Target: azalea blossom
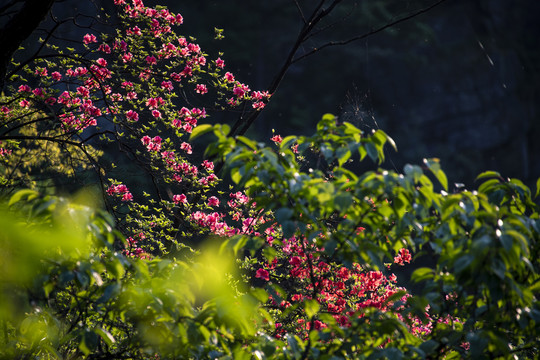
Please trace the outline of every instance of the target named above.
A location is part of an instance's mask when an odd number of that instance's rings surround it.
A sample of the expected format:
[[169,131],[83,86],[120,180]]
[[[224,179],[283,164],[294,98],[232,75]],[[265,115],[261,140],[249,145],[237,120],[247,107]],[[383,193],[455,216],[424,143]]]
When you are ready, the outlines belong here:
[[97,41],[97,39],[95,35],[93,34],[89,34],[87,33],[83,38],[83,43],[85,44],[96,43]]
[[133,121],[138,121],[139,117],[139,114],[133,110],[129,110],[126,114],[127,119]]
[[256,273],[255,277],[258,278],[260,278],[266,281],[269,281],[269,272],[266,270],[261,268],[257,270]]
[[208,206],[214,207],[215,206],[219,206],[219,202],[220,203],[218,198],[214,196],[208,198],[208,203],[207,201]]

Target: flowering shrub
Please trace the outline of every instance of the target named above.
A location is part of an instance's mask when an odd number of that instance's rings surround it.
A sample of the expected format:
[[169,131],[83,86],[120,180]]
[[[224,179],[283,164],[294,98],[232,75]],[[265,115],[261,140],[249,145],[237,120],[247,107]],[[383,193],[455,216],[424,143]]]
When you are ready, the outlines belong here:
[[[178,226],[163,213],[176,212],[176,221],[197,224],[205,209],[218,206],[215,196],[207,200],[208,193],[214,190],[219,180],[213,171],[214,164],[207,159],[200,165],[192,163],[193,147],[187,137],[208,115],[205,108],[190,106],[196,96],[204,99],[212,93],[207,103],[215,101],[223,107],[249,102],[256,109],[262,109],[269,97],[268,93],[250,90],[249,86],[236,80],[230,72],[224,73],[225,61],[219,57],[212,59],[193,40],[177,34],[175,30],[183,23],[183,17],[162,7],[154,8],[144,6],[142,1],[116,1],[120,26],[113,35],[86,33],[77,52],[68,53],[52,44],[46,44],[50,53],[36,57],[23,68],[27,75],[14,76],[10,88],[12,95],[4,97],[0,122],[2,129],[2,155],[5,162],[4,183],[8,186],[19,186],[26,173],[19,170],[19,160],[26,164],[26,158],[48,159],[50,150],[28,154],[28,150],[42,143],[55,147],[57,162],[65,164],[57,169],[60,174],[81,175],[81,170],[94,169],[96,178],[109,198],[104,199],[119,220],[128,236],[143,232],[148,235],[138,243],[150,253],[161,254],[184,247],[177,239]],[[120,151],[152,180],[154,186],[151,203],[149,197],[130,190],[134,174],[130,174],[104,159],[96,148]],[[56,170],[45,165],[29,166],[27,171]],[[25,186],[34,187],[39,185],[27,178]],[[192,236],[191,231],[183,231],[181,237]],[[182,224],[179,229],[190,228],[189,224]],[[33,86],[23,83],[31,78]],[[71,165],[71,171],[65,170],[67,164]],[[34,179],[44,174],[34,174]],[[114,206],[114,199],[121,201]]]
[[[64,236],[60,220],[71,215],[82,221],[63,224],[80,230],[80,239],[92,239],[75,250],[63,246],[39,254],[8,264],[2,294],[16,294],[17,301],[5,300],[1,304],[14,309],[17,302],[29,304],[14,316],[3,310],[5,357],[188,358],[455,358],[470,357],[503,358],[537,355],[540,306],[538,300],[540,213],[529,189],[516,179],[506,180],[491,171],[480,175],[479,191],[449,194],[447,179],[437,160],[425,160],[423,167],[407,164],[403,174],[381,169],[358,174],[350,163],[368,158],[382,164],[386,145],[394,142],[381,129],[369,135],[329,114],[323,116],[313,137],[272,136],[273,148],[242,136],[230,137],[230,126],[206,123],[211,108],[225,109],[241,105],[259,112],[270,98],[269,92],[252,90],[228,71],[221,56],[208,56],[193,38],[176,34],[184,19],[162,7],[146,7],[141,0],[116,0],[120,25],[112,35],[86,33],[76,49],[64,49],[52,43],[45,44],[49,52],[29,59],[11,79],[0,105],[0,148],[3,194],[9,194],[19,186],[45,190],[64,181],[99,184],[104,203],[116,220],[87,208],[64,204],[64,200],[28,190],[16,193],[8,204],[25,208],[26,228],[3,221],[6,234],[1,236],[2,256],[25,253],[11,244],[32,244],[24,229],[37,229],[31,235]],[[415,269],[412,279],[423,287],[416,296],[397,285],[392,266],[406,265],[425,253],[437,259],[436,267]],[[234,185],[224,193],[210,157],[222,162]],[[189,245],[205,237],[220,238],[220,251],[202,249],[199,253]],[[198,159],[197,137],[212,132],[217,140],[208,146],[205,159]],[[20,282],[14,275],[24,262],[41,264]],[[136,180],[142,174],[151,180],[140,192]],[[237,259],[243,276],[238,275],[230,260]],[[434,178],[444,190],[437,193]]]

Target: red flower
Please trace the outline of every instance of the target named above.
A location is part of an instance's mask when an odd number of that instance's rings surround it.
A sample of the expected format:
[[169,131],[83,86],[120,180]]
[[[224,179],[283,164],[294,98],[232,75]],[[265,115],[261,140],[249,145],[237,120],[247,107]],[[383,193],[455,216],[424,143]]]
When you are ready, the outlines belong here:
[[269,274],[267,270],[261,268],[256,271],[256,278],[260,278],[266,281],[269,281]]

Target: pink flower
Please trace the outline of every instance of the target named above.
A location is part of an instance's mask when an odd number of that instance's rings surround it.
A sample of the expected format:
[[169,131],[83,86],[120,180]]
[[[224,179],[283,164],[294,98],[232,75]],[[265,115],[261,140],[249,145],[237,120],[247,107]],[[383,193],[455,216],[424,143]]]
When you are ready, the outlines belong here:
[[290,264],[294,266],[297,266],[301,264],[301,259],[297,256],[293,256],[289,261]]
[[394,263],[401,265],[404,265],[404,263],[410,263],[410,262],[412,258],[410,254],[408,249],[403,248],[399,250],[399,254],[395,257],[394,258]]
[[98,50],[104,53],[109,54],[111,53],[111,49],[109,45],[107,44],[101,44],[98,48]]
[[196,44],[192,43],[189,43],[188,46],[187,46],[190,51],[195,53],[199,53],[200,51],[200,46]]
[[42,88],[35,88],[32,92],[35,96],[42,97],[46,96],[45,95],[45,94]]
[[241,88],[243,87],[238,86],[233,89],[233,93],[238,97],[243,97],[245,93],[245,91]]
[[35,73],[36,75],[44,77],[48,75],[48,70],[45,68],[37,68],[35,71]]
[[62,79],[62,75],[57,71],[56,71],[51,74],[52,78],[56,81],[58,81]]
[[225,62],[221,58],[217,58],[215,62],[217,67],[220,68],[224,68],[225,66]]
[[168,91],[172,91],[174,89],[173,85],[171,81],[162,81],[161,86],[161,88]]
[[105,67],[107,66],[107,61],[104,59],[102,58],[97,59],[96,61],[100,66]]
[[252,106],[254,109],[259,110],[263,109],[265,107],[265,103],[261,101],[257,101],[252,104]]
[[147,56],[146,58],[146,62],[150,65],[152,65],[157,64],[157,59],[153,56]]
[[181,76],[190,77],[192,76],[192,68],[190,66],[186,66],[184,69],[185,70],[182,70],[180,74]]
[[79,86],[77,89],[77,93],[82,97],[87,97],[89,96],[89,92],[88,88],[87,88],[83,86]]
[[173,202],[176,204],[183,203],[183,204],[187,203],[187,199],[186,195],[182,194],[178,194],[180,195],[173,195]]
[[214,207],[212,206],[219,206],[219,202],[220,203],[218,198],[214,196],[213,196],[208,199],[208,204],[207,202],[208,206]]
[[141,138],[141,142],[146,146],[150,144],[151,140],[152,139],[148,136],[146,135]]
[[129,110],[126,114],[127,119],[131,121],[138,121],[139,117],[139,114],[133,110]]
[[86,34],[83,38],[83,43],[85,44],[96,43],[97,41],[97,39],[95,35],[93,34]]
[[122,56],[122,60],[124,63],[128,63],[129,62],[133,59],[133,55],[131,53],[127,53]]
[[162,117],[162,115],[160,111],[156,110],[152,110],[152,116],[153,116],[157,119],[163,118]]
[[270,140],[275,142],[279,144],[280,143],[282,142],[282,137],[280,135],[276,135],[274,136],[270,139]]
[[172,126],[176,128],[181,128],[182,125],[181,120],[177,119],[173,119],[171,123]]
[[235,80],[234,75],[232,73],[228,72],[224,75],[225,80],[228,82],[234,82]]
[[[136,26],[132,28],[127,30],[126,32],[129,36],[131,34],[139,36],[142,35],[141,29],[137,26]],[[129,30],[129,34],[128,32]]]
[[208,170],[213,170],[214,168],[214,163],[210,161],[206,160],[204,160],[202,164],[204,168],[205,167]]
[[202,84],[197,84],[196,87],[196,92],[200,94],[206,94],[208,91],[206,85]]
[[25,99],[24,99],[20,101],[19,104],[21,107],[25,108],[29,106],[29,101]]
[[18,92],[30,92],[32,91],[30,86],[25,84],[24,85],[20,85],[18,89]]
[[267,270],[261,268],[256,271],[256,278],[260,278],[266,281],[269,281],[269,274]]
[[180,148],[185,151],[186,151],[187,154],[192,154],[192,148],[190,144],[185,142],[182,143]]
[[158,102],[157,98],[149,98],[146,102],[146,106],[150,109],[154,109],[158,107]]

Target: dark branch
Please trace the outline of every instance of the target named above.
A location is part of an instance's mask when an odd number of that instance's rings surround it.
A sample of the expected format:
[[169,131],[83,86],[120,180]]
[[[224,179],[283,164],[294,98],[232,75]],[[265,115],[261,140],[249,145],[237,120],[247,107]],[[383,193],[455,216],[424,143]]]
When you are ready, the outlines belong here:
[[396,20],[378,28],[363,34],[346,40],[330,42],[312,50],[309,52],[300,56],[292,61],[293,64],[325,48],[333,46],[339,46],[346,45],[352,42],[364,39],[375,34],[383,31],[398,24],[411,19],[429,11],[435,7],[446,1],[447,0],[440,0],[433,4],[428,7],[421,9],[400,19]]
[[55,0],[26,0],[21,8],[7,23],[0,31],[0,44],[2,44],[2,50],[0,53],[0,91],[3,90],[5,80],[6,70],[14,53],[25,39],[34,31],[50,10]]
[[[317,6],[310,17],[304,24],[282,67],[276,75],[268,89],[269,93],[274,93],[278,88],[289,68],[295,63],[327,47],[333,46],[344,45],[366,38],[398,24],[404,22],[429,11],[447,0],[440,0],[431,5],[371,31],[344,41],[331,42],[295,58],[296,53],[302,44],[313,35],[313,31],[316,25],[324,18],[329,15],[342,0],[334,0],[327,9],[322,9],[326,0],[322,0]],[[231,136],[243,135],[258,117],[261,111],[252,111],[247,118],[240,117],[233,126],[231,132]]]

